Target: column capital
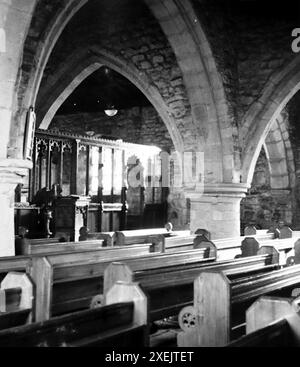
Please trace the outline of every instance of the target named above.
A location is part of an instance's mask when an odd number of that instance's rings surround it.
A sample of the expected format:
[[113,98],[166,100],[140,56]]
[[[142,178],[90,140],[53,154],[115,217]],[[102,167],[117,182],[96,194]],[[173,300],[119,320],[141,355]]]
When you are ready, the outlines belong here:
[[203,190],[185,190],[185,194],[187,198],[189,198],[194,201],[200,201],[207,200],[220,197],[225,198],[234,198],[239,199],[244,198],[247,191],[250,187],[250,185],[246,183],[206,183]]

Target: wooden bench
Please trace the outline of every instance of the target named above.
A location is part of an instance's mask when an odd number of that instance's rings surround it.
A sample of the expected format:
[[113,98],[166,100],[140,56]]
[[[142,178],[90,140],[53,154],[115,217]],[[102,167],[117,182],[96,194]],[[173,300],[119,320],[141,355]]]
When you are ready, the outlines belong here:
[[246,226],[244,229],[244,236],[247,237],[245,236],[261,235],[265,235],[270,233],[270,230],[268,229],[258,229],[254,226]]
[[102,240],[90,240],[92,241],[76,242],[62,242],[64,243],[56,242],[51,242],[47,243],[47,242],[41,244],[39,243],[28,243],[24,244],[23,251],[22,251],[24,255],[36,255],[50,253],[56,253],[73,252],[87,250],[95,250],[99,249],[103,247],[104,241]]
[[53,319],[43,322],[34,323],[30,325],[15,327],[0,331],[0,347],[85,347],[89,346],[114,347],[143,347],[148,346],[147,307],[147,301],[145,296],[136,284],[118,283],[109,293],[107,299],[107,306],[74,313],[70,315],[53,318]]
[[[116,260],[125,261],[135,267],[141,266],[153,269],[161,267],[173,267],[182,264],[190,265],[203,261],[211,262],[215,260],[215,257],[207,257],[208,253],[206,248],[183,252],[168,254],[163,253],[141,254],[134,253],[129,256],[127,251],[119,252],[119,258],[110,256],[103,256],[96,259],[79,259],[70,263],[62,259],[61,261],[54,261],[54,256],[40,257],[33,260],[34,279],[36,280],[37,292],[37,318],[39,321],[47,319],[53,315],[69,312],[89,307],[93,301],[93,297],[103,293],[103,277],[104,271],[111,262]],[[142,245],[134,245],[130,246],[121,246],[122,250]],[[98,297],[96,302],[101,303],[101,298]],[[41,276],[44,281],[39,281]],[[108,248],[109,249],[115,249],[118,247]],[[114,250],[114,254],[118,253]]]
[[278,246],[277,250],[280,253],[281,265],[285,265],[287,263],[287,259],[293,255],[292,253],[288,253],[292,246],[295,242],[295,237],[293,233],[289,227],[284,227],[280,235],[276,240],[273,233],[266,230],[257,231],[256,234],[231,238],[226,238],[210,241],[215,245],[217,249],[218,254],[217,259],[220,260],[232,259],[236,257],[243,256],[241,257],[253,256],[258,253],[259,248],[264,245],[269,246],[273,246],[276,244],[282,244],[282,246]]
[[28,247],[35,245],[40,245],[49,244],[53,243],[66,242],[63,238],[57,238],[59,237],[51,238],[47,238],[29,239],[25,237],[17,236],[16,235],[15,242],[15,251],[16,255],[24,255],[28,253]]
[[149,242],[161,247],[162,245],[164,252],[171,253],[182,251],[187,251],[193,249],[202,248],[206,247],[208,252],[210,249],[212,252],[212,256],[215,256],[216,250],[214,243],[210,241],[204,236],[200,234],[192,234],[188,235],[182,235],[166,237],[162,235],[152,235],[145,238],[145,242]]
[[[98,294],[101,289],[101,284],[88,278],[80,280],[79,286],[73,281],[68,292],[66,292],[64,281],[57,282],[55,290],[53,290],[55,268],[61,266],[79,263],[84,263],[86,264],[98,262],[109,262],[121,259],[135,257],[140,257],[151,253],[152,244],[142,244],[136,245],[116,247],[106,247],[95,250],[85,250],[75,252],[56,254],[48,254],[44,256],[36,256],[32,257],[32,266],[30,274],[36,286],[35,315],[35,320],[40,321],[48,319],[53,315],[57,315],[66,312],[83,309],[89,306],[91,298],[91,293]],[[93,274],[89,274],[91,279]],[[54,308],[54,313],[52,309],[52,304]],[[67,298],[71,295],[71,299]]]
[[149,236],[153,236],[160,235],[164,237],[187,236],[191,235],[190,231],[169,231],[165,228],[152,228],[150,229],[129,230],[123,231],[116,231],[115,234],[116,245],[121,246],[133,244],[144,243],[148,241]]
[[[264,274],[255,275],[234,279],[229,279],[228,274],[218,271],[204,271],[195,279],[194,286],[194,304],[193,308],[188,310],[195,320],[193,327],[187,328],[182,332],[178,334],[178,346],[186,346],[203,347],[212,346],[214,347],[227,345],[230,341],[241,335],[245,326],[245,313],[250,304],[262,295],[266,295],[272,292],[290,292],[290,288],[297,286],[300,282],[300,265],[296,265],[290,267],[272,271]],[[185,309],[180,312],[184,313]]]
[[246,258],[209,263],[204,262],[196,264],[180,264],[171,268],[147,269],[145,270],[138,266],[134,269],[130,269],[125,263],[115,262],[109,265],[104,274],[104,288],[106,292],[117,280],[138,282],[147,295],[149,303],[149,320],[152,321],[175,315],[185,306],[193,303],[193,284],[194,280],[202,271],[211,269],[228,271],[233,276],[240,273],[247,274],[254,274],[258,272],[270,271],[277,268],[277,260],[270,255],[263,255]]
[[[256,249],[256,252],[253,250],[249,256],[249,250],[245,251],[247,247],[242,248],[242,244],[244,240],[249,237],[242,236],[230,238],[226,238],[213,240],[209,240],[204,236],[197,238],[197,244],[202,245],[202,241],[207,243],[211,242],[210,243],[216,247],[217,251],[217,260],[227,260],[242,256],[242,257],[253,256],[257,253],[257,247],[253,244],[249,244],[250,247]],[[261,242],[271,240],[273,239],[273,233],[267,234],[259,234],[250,238],[258,238]]]
[[299,304],[299,298],[288,298],[263,296],[253,303],[246,312],[246,335],[228,344],[227,347],[287,347],[300,346],[300,327]]
[[300,263],[299,256],[295,256],[295,248],[300,246],[300,238],[293,237],[282,239],[267,240],[261,241],[259,238],[249,237],[242,241],[241,249],[246,255],[250,256],[257,253],[260,254],[266,253],[270,253],[275,251],[278,252],[279,258],[279,264],[283,266],[289,265],[293,265],[295,263]]
[[88,228],[86,227],[81,227],[79,233],[80,231],[80,234],[79,241],[98,240],[103,240],[103,246],[111,247],[112,246],[116,245],[115,236],[115,232],[89,232]]

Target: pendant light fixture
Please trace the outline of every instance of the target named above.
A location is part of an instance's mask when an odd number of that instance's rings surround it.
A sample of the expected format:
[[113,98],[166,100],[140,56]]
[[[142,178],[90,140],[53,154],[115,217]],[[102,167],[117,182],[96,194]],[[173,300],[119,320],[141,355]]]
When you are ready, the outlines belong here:
[[106,67],[105,66],[104,72],[106,76],[107,80],[107,89],[108,87],[107,93],[110,102],[107,103],[107,107],[104,110],[105,114],[109,117],[113,117],[114,116],[118,113],[118,109],[116,109],[114,105],[111,101],[112,101],[112,88],[114,87],[113,82],[113,75],[110,69]]

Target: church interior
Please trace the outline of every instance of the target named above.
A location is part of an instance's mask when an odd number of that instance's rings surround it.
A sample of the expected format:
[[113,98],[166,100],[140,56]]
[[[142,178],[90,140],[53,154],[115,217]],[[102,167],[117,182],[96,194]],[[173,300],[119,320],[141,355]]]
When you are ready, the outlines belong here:
[[0,312],[0,346],[51,347],[208,347],[255,347],[300,346],[300,1],[294,0],[271,4],[265,0],[0,0],[0,208]]

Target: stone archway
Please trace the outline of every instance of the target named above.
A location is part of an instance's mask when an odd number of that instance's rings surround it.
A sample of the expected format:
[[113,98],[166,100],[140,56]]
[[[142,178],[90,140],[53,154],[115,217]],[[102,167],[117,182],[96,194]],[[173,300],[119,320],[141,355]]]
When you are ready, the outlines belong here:
[[250,191],[246,197],[241,203],[241,226],[254,225],[260,228],[267,228],[278,225],[278,221],[283,221],[292,226],[294,213],[294,204],[293,193],[296,181],[294,158],[288,128],[288,114],[284,109],[271,125],[268,133],[256,163]]
[[173,49],[182,72],[192,109],[193,120],[197,127],[199,136],[199,150],[204,151],[207,158],[207,168],[205,180],[209,182],[239,182],[234,173],[233,135],[231,121],[228,115],[228,109],[223,84],[214,59],[210,46],[191,1],[187,0],[145,0],[147,4],[159,22],[165,34]]
[[242,174],[243,182],[251,183],[255,167],[256,162],[262,146],[272,125],[288,102],[296,93],[300,88],[300,54],[288,65],[283,69],[271,77],[260,98],[250,108],[246,114],[242,122],[241,138],[244,143]]
[[[67,24],[88,0],[70,0],[61,6],[54,1],[44,0],[36,1],[31,5],[33,6],[28,21],[28,29],[23,33],[24,41],[20,50],[23,58],[23,64],[14,87],[14,92],[16,96],[14,106],[11,125],[8,151],[8,155],[15,158],[20,156],[22,150],[23,138],[25,126],[26,115],[30,106],[34,106],[39,88],[45,68],[51,53],[57,41]],[[42,21],[36,23],[35,18],[40,16]],[[37,34],[41,35],[40,39],[36,39]],[[13,24],[18,24],[21,22],[16,20]]]
[[85,50],[75,51],[71,58],[74,62],[62,65],[59,71],[50,79],[48,84],[49,88],[44,90],[37,101],[37,115],[40,122],[40,128],[47,129],[56,112],[61,105],[80,83],[94,71],[104,65],[108,66],[124,76],[132,82],[147,97],[159,114],[166,126],[169,132],[175,148],[178,152],[182,152],[184,148],[184,144],[179,130],[170,112],[168,107],[156,88],[153,87],[148,79],[139,73],[135,66],[115,57],[109,53],[102,50],[98,50],[95,45],[94,49],[90,47]]

